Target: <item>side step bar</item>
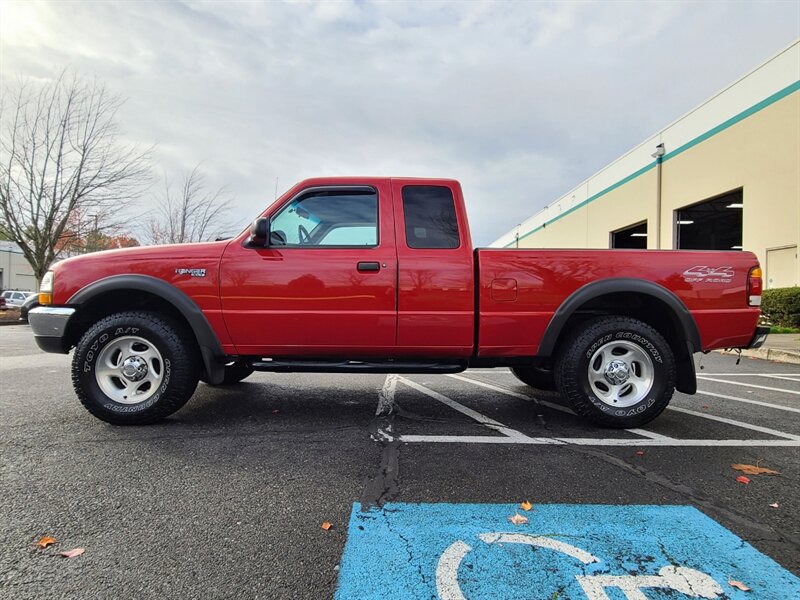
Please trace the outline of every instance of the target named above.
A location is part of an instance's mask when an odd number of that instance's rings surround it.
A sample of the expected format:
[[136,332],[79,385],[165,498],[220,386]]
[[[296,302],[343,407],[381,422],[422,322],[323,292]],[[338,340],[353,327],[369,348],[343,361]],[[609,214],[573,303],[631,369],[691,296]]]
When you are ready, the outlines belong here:
[[394,361],[335,361],[313,360],[261,360],[246,361],[248,365],[256,371],[285,372],[334,373],[373,373],[378,374],[401,373],[408,374],[421,373],[438,373],[443,374],[463,372],[467,367],[466,363],[420,362]]

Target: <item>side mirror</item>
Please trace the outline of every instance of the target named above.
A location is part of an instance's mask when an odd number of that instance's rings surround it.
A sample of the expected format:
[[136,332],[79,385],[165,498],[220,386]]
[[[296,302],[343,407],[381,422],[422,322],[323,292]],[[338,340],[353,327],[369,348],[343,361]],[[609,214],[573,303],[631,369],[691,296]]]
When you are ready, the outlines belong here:
[[270,219],[267,217],[259,217],[252,223],[250,230],[250,235],[248,239],[248,246],[262,248],[267,247],[270,234]]

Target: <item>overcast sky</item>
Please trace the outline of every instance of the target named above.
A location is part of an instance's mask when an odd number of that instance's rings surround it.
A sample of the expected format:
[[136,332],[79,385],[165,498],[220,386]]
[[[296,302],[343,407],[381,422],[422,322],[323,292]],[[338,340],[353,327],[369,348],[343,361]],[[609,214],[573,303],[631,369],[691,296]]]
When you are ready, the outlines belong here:
[[644,139],[748,71],[800,36],[800,2],[694,2],[690,3],[406,2],[18,2],[2,0],[0,4],[0,74],[5,83],[19,76],[51,79],[65,67],[99,78],[128,99],[119,117],[128,138],[146,145],[156,143],[155,168],[176,178],[199,162],[213,185],[227,185],[232,194],[236,217],[243,227],[274,198],[276,179],[281,192],[300,179],[322,175],[442,176],[462,180],[476,245],[487,244]]

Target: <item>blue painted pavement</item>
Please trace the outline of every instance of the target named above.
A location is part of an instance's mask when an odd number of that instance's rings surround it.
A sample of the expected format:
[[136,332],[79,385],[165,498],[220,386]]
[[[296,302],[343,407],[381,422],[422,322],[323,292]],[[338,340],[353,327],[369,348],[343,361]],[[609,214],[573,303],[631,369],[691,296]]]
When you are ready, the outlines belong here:
[[[549,600],[671,600],[688,598],[770,600],[800,599],[800,579],[691,506],[538,505],[528,513],[515,505],[393,503],[363,512],[358,502],[353,506],[336,595],[337,600],[441,598],[445,600],[504,599]],[[529,518],[528,524],[513,525],[508,518],[517,512]],[[731,579],[741,581],[751,588],[750,592],[739,591],[728,583]]]

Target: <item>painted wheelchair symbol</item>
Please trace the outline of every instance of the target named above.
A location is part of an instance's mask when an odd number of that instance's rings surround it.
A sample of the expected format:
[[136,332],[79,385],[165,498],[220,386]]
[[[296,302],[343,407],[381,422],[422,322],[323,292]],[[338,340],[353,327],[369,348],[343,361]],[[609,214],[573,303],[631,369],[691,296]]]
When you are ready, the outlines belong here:
[[[717,599],[724,593],[721,586],[707,574],[687,567],[669,565],[661,568],[658,575],[626,575],[622,576],[600,575],[575,576],[588,600],[611,600],[604,590],[611,588],[616,588],[622,591],[628,600],[648,600],[642,590],[648,588],[660,588],[681,592],[690,598]],[[436,585],[438,594],[441,600],[466,600],[458,583],[458,571],[464,556],[473,549],[463,541],[456,541],[447,548],[440,557],[436,571]],[[552,550],[574,558],[584,564],[599,563],[600,559],[584,550],[553,538],[523,534],[507,533],[485,533],[478,536],[486,544],[501,543],[524,544]]]

